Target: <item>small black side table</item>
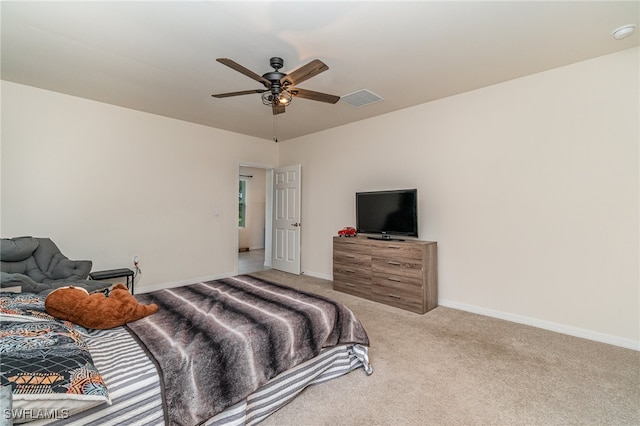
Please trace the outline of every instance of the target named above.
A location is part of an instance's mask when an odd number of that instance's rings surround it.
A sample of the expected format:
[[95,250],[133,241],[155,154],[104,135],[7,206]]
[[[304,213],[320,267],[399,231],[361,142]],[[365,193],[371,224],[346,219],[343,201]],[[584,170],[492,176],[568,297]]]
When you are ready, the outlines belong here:
[[[130,288],[132,294],[134,294],[134,273],[131,269],[125,268],[116,269],[99,271],[91,272],[88,277],[93,280],[103,280],[122,277],[126,277],[126,282],[127,288]],[[131,286],[129,286],[129,282],[131,279]]]

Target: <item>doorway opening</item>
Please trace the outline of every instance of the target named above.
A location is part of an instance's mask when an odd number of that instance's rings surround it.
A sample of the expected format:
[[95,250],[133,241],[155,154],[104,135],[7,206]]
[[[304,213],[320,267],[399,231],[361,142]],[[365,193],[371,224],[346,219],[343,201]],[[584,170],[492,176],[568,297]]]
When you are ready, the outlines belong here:
[[271,269],[271,253],[272,193],[272,180],[273,170],[265,167],[240,165],[239,169],[238,184],[239,199],[238,212],[238,274],[244,274],[264,270]]

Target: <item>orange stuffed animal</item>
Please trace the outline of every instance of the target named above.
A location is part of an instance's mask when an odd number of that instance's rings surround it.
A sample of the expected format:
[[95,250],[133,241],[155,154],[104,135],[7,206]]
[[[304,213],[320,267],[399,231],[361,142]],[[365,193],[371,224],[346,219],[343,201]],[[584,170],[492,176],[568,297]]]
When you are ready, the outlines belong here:
[[125,284],[117,284],[111,290],[109,298],[102,293],[89,294],[84,288],[71,286],[59,288],[50,293],[45,300],[45,310],[51,315],[57,318],[70,321],[84,327],[95,329],[108,329],[141,319],[158,311],[157,304],[142,305],[129,292]]

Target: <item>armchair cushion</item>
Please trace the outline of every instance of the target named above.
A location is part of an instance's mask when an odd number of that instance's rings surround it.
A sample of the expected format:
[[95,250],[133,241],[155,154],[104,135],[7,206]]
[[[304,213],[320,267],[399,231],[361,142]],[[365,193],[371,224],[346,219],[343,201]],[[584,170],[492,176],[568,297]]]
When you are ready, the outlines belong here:
[[0,268],[2,272],[0,286],[5,287],[20,285],[23,292],[31,292],[38,293],[73,284],[86,289],[91,292],[109,287],[112,283],[87,280],[93,263],[88,260],[70,260],[63,254],[50,238],[18,237],[16,238],[3,238],[0,242]]
[[17,237],[19,238],[7,239],[2,239],[2,242],[0,246],[0,259],[4,262],[16,262],[23,261],[32,256],[34,252],[38,247],[39,243],[38,239],[27,237]]
[[[50,275],[53,280],[65,279],[66,280],[82,280],[87,278],[91,270],[92,262],[87,260],[83,260],[73,261],[63,257],[51,270]],[[44,282],[48,281],[46,278]]]
[[18,273],[9,273],[2,271],[0,275],[1,288],[20,286],[23,292],[31,292],[38,293],[38,288],[39,284],[34,281],[26,275]]

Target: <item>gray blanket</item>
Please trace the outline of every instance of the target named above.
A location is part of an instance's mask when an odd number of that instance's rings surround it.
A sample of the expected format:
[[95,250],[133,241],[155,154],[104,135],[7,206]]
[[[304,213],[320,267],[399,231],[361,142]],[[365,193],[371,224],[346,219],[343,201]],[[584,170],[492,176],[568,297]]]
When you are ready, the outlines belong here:
[[326,298],[248,276],[240,276],[137,295],[137,299],[143,304],[156,303],[160,308],[158,313],[129,324],[129,328],[155,359],[161,371],[169,420],[170,424],[194,426],[201,423],[247,396],[278,374],[319,354],[323,348],[342,344],[355,343],[368,346],[369,340],[363,327],[348,308],[339,303]]

